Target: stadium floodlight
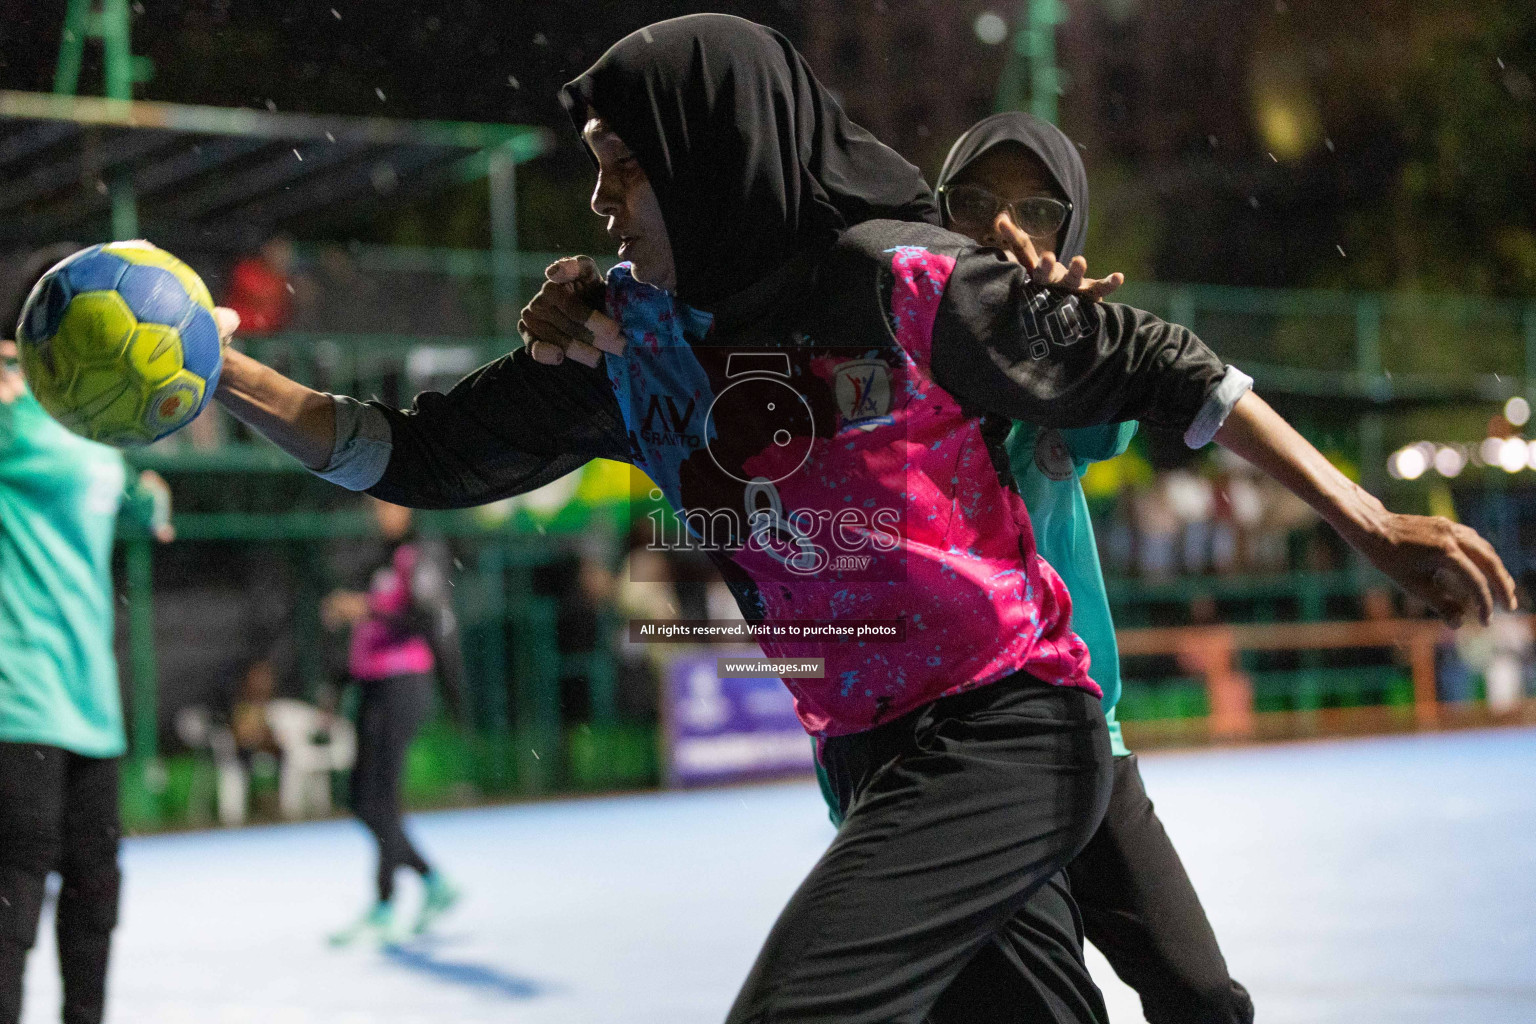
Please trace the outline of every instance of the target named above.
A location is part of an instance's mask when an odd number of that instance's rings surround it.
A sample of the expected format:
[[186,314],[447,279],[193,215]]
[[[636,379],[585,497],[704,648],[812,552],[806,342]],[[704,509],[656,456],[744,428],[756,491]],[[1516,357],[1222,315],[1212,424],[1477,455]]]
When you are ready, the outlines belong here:
[[1503,447],[1503,439],[1498,437],[1490,437],[1484,439],[1478,449],[1482,464],[1489,466],[1499,466]]
[[1527,464],[1528,452],[1526,442],[1520,438],[1507,438],[1502,441],[1499,455],[1498,464],[1507,472],[1513,474],[1525,469]]
[[1388,473],[1397,479],[1414,480],[1423,474],[1428,467],[1429,461],[1420,445],[1411,445],[1398,450],[1388,460]]
[[1434,467],[1439,474],[1448,479],[1457,477],[1466,466],[1467,458],[1465,454],[1459,447],[1441,446],[1436,452],[1434,458]]
[[1503,410],[1504,418],[1514,427],[1522,427],[1529,421],[1531,412],[1530,404],[1523,396],[1513,396],[1505,404]]

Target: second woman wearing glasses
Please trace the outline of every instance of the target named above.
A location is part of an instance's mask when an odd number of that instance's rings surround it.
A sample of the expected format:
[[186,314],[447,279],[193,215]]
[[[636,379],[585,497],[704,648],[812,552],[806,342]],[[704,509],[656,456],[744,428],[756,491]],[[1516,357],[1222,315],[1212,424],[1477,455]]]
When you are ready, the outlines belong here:
[[[1040,553],[1062,577],[1072,596],[1072,625],[1091,650],[1091,676],[1100,685],[1115,757],[1112,795],[1102,823],[1086,847],[1065,869],[1088,939],[1105,955],[1119,976],[1139,993],[1150,1024],[1251,1023],[1255,1011],[1246,989],[1232,978],[1195,890],[1146,793],[1135,755],[1124,746],[1113,711],[1121,690],[1117,646],[1091,522],[1079,478],[1089,463],[1121,454],[1135,431],[1135,423],[1060,430],[1015,423],[1008,440],[1010,467],[1034,526]],[[1086,172],[1073,142],[1055,126],[1024,113],[1008,112],[984,119],[957,140],[943,166],[937,190],[947,227],[1007,252],[1011,245],[994,230],[999,213],[1006,212],[1039,251],[1071,265],[1082,253],[1087,231],[1088,189]],[[1005,1020],[1008,1001],[997,999],[1020,976],[993,945],[975,959],[932,1013],[933,1022]]]

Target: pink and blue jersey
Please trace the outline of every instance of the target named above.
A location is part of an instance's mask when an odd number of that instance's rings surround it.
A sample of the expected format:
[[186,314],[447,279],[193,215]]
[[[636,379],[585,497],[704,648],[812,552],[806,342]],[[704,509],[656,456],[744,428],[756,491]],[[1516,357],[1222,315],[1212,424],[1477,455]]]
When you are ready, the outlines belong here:
[[829,247],[770,270],[755,286],[706,312],[688,309],[617,267],[609,278],[608,303],[629,344],[593,369],[570,358],[555,366],[537,365],[523,348],[472,373],[446,394],[425,393],[405,412],[375,404],[345,408],[350,426],[338,426],[337,476],[390,502],[425,508],[466,507],[533,490],[598,457],[628,461],[649,475],[676,513],[681,526],[652,542],[704,550],[716,565],[749,622],[767,625],[897,623],[901,640],[783,636],[761,639],[769,657],[826,659],[822,678],[786,678],[807,731],[822,738],[867,730],[934,700],[1018,673],[1096,694],[1086,646],[1071,628],[1071,601],[1059,576],[1038,555],[1028,512],[1011,481],[1004,443],[1010,420],[1073,428],[1132,419],[1182,431],[1192,447],[1206,443],[1246,385],[1188,330],[1125,305],[1093,303],[1034,285],[1020,267],[930,224],[876,220],[845,230]]
[[[792,348],[711,350],[709,316],[676,305],[668,294],[635,281],[624,264],[609,273],[609,307],[629,342],[624,356],[605,356],[609,376],[630,433],[633,463],[655,481],[710,553],[739,570],[748,618],[768,622],[904,621],[904,642],[763,640],[764,654],[779,658],[825,658],[822,679],[786,679],[805,729],[818,737],[865,730],[935,699],[1024,671],[1046,682],[1100,692],[1089,677],[1087,648],[1070,629],[1070,598],[1059,577],[1036,553],[1027,513],[1018,493],[1000,481],[979,421],[933,380],[930,363],[934,321],[955,259],[920,246],[891,249],[890,343],[854,348],[804,333]],[[703,533],[738,509],[743,520],[758,512],[767,532],[779,523],[788,524],[768,543],[725,544]],[[748,355],[752,370],[731,372]]]

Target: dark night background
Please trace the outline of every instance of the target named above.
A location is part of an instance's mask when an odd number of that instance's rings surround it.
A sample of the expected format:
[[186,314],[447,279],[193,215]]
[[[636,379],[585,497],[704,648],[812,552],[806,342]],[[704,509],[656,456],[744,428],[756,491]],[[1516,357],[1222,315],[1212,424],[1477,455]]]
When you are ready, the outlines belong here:
[[[1536,7],[1526,2],[1377,0],[1345,5],[1319,0],[1071,0],[1056,45],[1065,76],[1060,123],[1084,148],[1093,178],[1096,222],[1088,251],[1096,266],[1148,280],[1536,295]],[[1008,43],[984,44],[972,26],[987,11],[1012,19],[1014,5],[993,0],[941,2],[595,2],[567,3],[221,0],[180,3],[146,1],[135,5],[134,50],[154,61],[155,76],[137,91],[143,99],[309,112],[547,124],[556,130],[560,148],[522,170],[520,224],[525,248],[561,249],[602,244],[584,204],[591,173],[554,99],[554,91],[623,34],[656,19],[706,9],[750,16],[787,32],[858,119],[933,174],[953,136],[990,110]],[[433,245],[486,246],[482,184],[368,222],[300,224],[300,234]],[[0,85],[11,90],[50,90],[64,4],[0,0]],[[82,92],[99,90],[99,52],[88,49]]]

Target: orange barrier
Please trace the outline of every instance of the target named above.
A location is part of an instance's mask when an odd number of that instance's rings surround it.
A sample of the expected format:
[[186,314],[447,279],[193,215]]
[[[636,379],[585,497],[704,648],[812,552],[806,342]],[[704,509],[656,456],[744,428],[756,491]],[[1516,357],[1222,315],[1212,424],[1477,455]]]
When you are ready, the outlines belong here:
[[[1277,623],[1124,629],[1116,633],[1121,656],[1173,656],[1183,670],[1204,676],[1209,698],[1211,736],[1218,739],[1248,739],[1254,735],[1256,721],[1251,681],[1240,669],[1239,654],[1243,651],[1278,650],[1321,650],[1393,647],[1401,652],[1409,664],[1415,697],[1415,718],[1420,728],[1434,728],[1441,719],[1436,693],[1435,647],[1453,637],[1451,631],[1437,620],[1398,618],[1341,622]],[[1533,617],[1522,616],[1528,629]]]

